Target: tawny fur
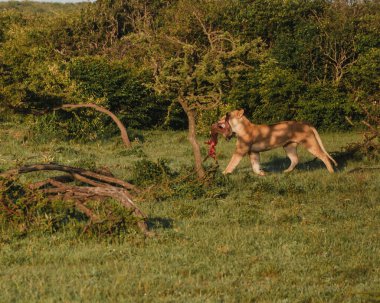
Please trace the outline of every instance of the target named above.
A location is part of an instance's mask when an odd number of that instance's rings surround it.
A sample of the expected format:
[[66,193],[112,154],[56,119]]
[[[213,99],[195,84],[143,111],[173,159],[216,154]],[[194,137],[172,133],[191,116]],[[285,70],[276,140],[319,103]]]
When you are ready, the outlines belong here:
[[[237,138],[236,149],[228,165],[223,173],[225,174],[232,173],[244,155],[249,155],[253,171],[257,174],[264,175],[260,167],[260,152],[269,150],[280,147],[284,148],[291,162],[290,166],[283,172],[289,172],[293,170],[298,163],[297,146],[301,144],[312,154],[322,160],[330,173],[334,172],[331,162],[337,167],[336,161],[326,152],[320,137],[316,129],[309,124],[301,122],[291,121],[286,121],[271,125],[256,125],[251,123],[244,115],[244,110],[235,110],[228,114],[229,123],[231,127],[230,131],[236,134]],[[218,123],[225,121],[226,117],[223,117]]]

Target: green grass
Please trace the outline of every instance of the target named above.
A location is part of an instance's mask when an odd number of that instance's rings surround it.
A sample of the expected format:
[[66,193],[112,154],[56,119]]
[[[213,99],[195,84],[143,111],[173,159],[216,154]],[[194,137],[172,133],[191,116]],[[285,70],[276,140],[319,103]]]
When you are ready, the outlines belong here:
[[[291,175],[278,172],[288,164],[281,149],[262,154],[263,168],[271,171],[266,177],[255,177],[246,158],[229,178],[233,188],[225,198],[180,199],[172,198],[161,202],[149,201],[139,202],[140,207],[149,215],[151,226],[158,236],[147,239],[135,231],[118,238],[77,238],[74,233],[64,231],[53,234],[32,234],[19,238],[8,236],[3,226],[0,235],[0,302],[380,302],[380,178],[377,170],[348,173],[352,168],[379,165],[368,160],[357,161],[349,160],[335,175],[330,175],[319,161],[301,165]],[[25,140],[12,128],[2,129],[0,147],[0,168],[4,170],[21,163],[56,162],[69,165],[106,166],[118,176],[130,180],[133,164],[144,155],[152,161],[164,157],[175,171],[192,162],[192,154],[185,133],[153,131],[144,133],[144,144],[134,143],[133,151],[125,151],[118,138],[86,144],[71,142],[52,142],[41,145]],[[348,143],[360,140],[359,135],[351,133],[321,134],[327,150],[338,151]],[[235,143],[221,141],[217,148],[222,170],[227,165]],[[301,162],[312,160],[312,156],[300,151]],[[36,174],[21,178],[25,182],[37,178]]]

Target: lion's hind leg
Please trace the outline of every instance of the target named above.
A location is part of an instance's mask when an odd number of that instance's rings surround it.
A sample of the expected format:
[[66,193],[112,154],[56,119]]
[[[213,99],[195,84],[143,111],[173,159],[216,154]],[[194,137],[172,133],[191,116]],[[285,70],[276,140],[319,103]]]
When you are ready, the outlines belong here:
[[285,170],[283,171],[286,172],[284,173],[293,171],[299,161],[298,159],[297,148],[298,143],[289,143],[283,147],[287,155],[291,162],[290,166]]
[[305,142],[305,146],[308,151],[316,157],[323,161],[327,169],[330,173],[334,173],[334,170],[331,164],[330,160],[328,156],[320,146],[317,140],[313,138],[314,139],[310,139]]

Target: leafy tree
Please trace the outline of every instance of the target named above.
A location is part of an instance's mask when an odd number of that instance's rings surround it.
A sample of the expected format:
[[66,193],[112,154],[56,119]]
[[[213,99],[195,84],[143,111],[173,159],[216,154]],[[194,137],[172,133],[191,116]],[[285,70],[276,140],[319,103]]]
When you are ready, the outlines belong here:
[[167,12],[166,22],[173,25],[169,27],[164,27],[157,31],[150,31],[136,37],[139,45],[144,42],[149,51],[147,55],[154,64],[148,66],[152,70],[155,80],[152,86],[157,92],[168,96],[181,105],[188,118],[188,138],[192,146],[195,162],[195,167],[199,178],[203,177],[205,173],[202,164],[202,159],[199,144],[196,138],[197,128],[197,116],[206,111],[215,110],[222,105],[225,92],[230,90],[242,71],[254,68],[246,62],[261,60],[263,48],[260,38],[248,43],[243,43],[238,39],[227,32],[215,27],[209,18],[208,11],[216,8],[203,0],[195,3],[188,1],[179,1],[177,6]]

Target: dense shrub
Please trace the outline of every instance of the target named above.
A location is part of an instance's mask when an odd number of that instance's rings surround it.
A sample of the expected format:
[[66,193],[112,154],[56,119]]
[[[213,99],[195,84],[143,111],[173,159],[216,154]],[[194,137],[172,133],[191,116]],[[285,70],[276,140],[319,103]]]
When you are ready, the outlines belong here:
[[163,101],[158,98],[153,92],[143,84],[150,80],[143,76],[137,74],[130,69],[124,66],[123,62],[117,61],[111,62],[105,58],[99,57],[80,57],[72,60],[69,66],[70,78],[76,82],[78,87],[84,95],[89,98],[104,100],[104,105],[113,112],[117,113],[119,117],[126,126],[132,128],[141,128],[145,129],[154,127],[163,122],[166,112]]
[[281,68],[276,61],[270,60],[260,67],[260,76],[258,80],[257,92],[260,97],[260,102],[253,113],[253,119],[259,123],[273,123],[284,120],[289,120],[294,119],[296,113],[298,100],[300,95],[305,88],[305,85],[288,69]]
[[319,128],[331,130],[344,130],[351,127],[346,120],[345,117],[351,117],[358,112],[353,103],[348,100],[346,94],[342,92],[340,92],[338,88],[327,84],[317,83],[308,86],[306,91],[300,98],[297,105],[297,111],[294,117],[298,120],[308,122]]
[[133,167],[132,171],[134,183],[139,185],[147,190],[142,193],[145,199],[157,201],[161,201],[173,199],[187,199],[191,200],[203,198],[218,198],[227,196],[233,186],[227,179],[216,167],[206,167],[206,175],[204,179],[198,179],[196,173],[192,167],[183,167],[177,171],[173,171],[169,166],[167,161],[160,159],[155,162],[145,159],[136,162]]
[[157,162],[154,162],[146,159],[142,159],[137,161],[134,165],[132,171],[134,183],[138,185],[151,185],[159,182],[163,182],[174,176],[175,174],[170,168],[167,161],[162,159],[158,159]]
[[38,116],[28,120],[33,136],[33,140],[40,143],[46,143],[55,140],[76,140],[86,142],[95,140],[107,137],[108,138],[115,133],[113,123],[110,118],[106,117],[102,114],[90,110],[85,109],[81,110],[77,110],[69,113],[61,111],[58,111],[54,113]]

